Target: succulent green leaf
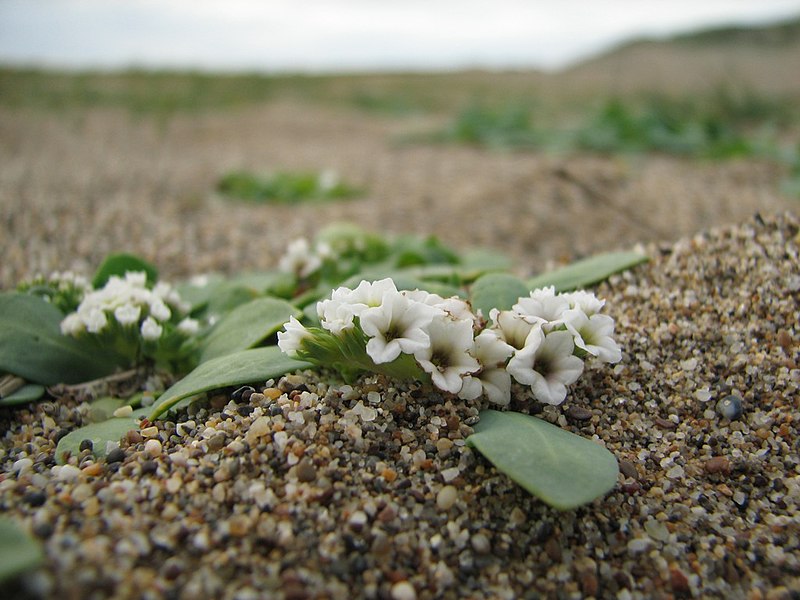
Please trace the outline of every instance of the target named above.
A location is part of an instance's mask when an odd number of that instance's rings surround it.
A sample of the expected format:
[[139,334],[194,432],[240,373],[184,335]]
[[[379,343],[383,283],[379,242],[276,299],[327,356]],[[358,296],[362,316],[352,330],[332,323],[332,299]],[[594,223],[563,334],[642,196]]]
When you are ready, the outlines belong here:
[[556,270],[538,275],[527,282],[528,288],[533,289],[554,286],[557,292],[568,291],[590,286],[600,282],[614,274],[631,268],[648,260],[648,256],[635,252],[610,252],[596,255]]
[[148,282],[152,284],[158,279],[158,273],[155,266],[135,255],[124,253],[108,255],[95,273],[92,282],[93,287],[100,288],[104,286],[111,276],[115,276],[124,277],[126,272],[139,272],[143,271],[146,273]]
[[529,289],[523,281],[512,275],[505,273],[489,273],[476,280],[471,289],[470,301],[475,312],[480,310],[485,317],[489,317],[489,312],[493,307],[502,310],[509,310],[521,297],[529,295]]
[[190,396],[225,387],[267,380],[297,370],[308,368],[312,364],[287,357],[277,346],[269,346],[241,351],[211,359],[203,363],[167,390],[160,396],[151,410],[150,419],[154,420],[179,401]]
[[58,464],[64,464],[68,456],[77,456],[80,452],[80,445],[85,440],[92,440],[92,451],[95,457],[102,458],[106,456],[106,446],[108,441],[117,442],[130,430],[135,430],[139,428],[138,420],[148,412],[150,408],[140,408],[127,417],[114,417],[100,422],[88,424],[69,433],[60,439],[56,448],[56,460]]
[[27,384],[14,392],[0,399],[0,407],[14,406],[38,400],[45,394],[45,387],[37,384]]
[[253,347],[280,329],[282,325],[288,321],[290,316],[300,317],[302,312],[284,300],[267,297],[263,297],[251,301],[236,308],[222,318],[202,344],[201,355],[201,363],[214,358]]
[[12,520],[6,517],[0,517],[0,584],[14,577],[37,567],[44,560],[44,553],[38,541],[23,530]]
[[499,470],[507,475],[522,487],[549,505],[560,510],[570,510],[587,503],[608,492],[617,482],[618,464],[614,455],[600,445],[537,418],[519,413],[485,410],[480,413],[480,420],[467,440],[467,444],[475,448]]
[[46,385],[61,383],[73,384],[101,377],[114,371],[116,364],[107,357],[91,351],[72,338],[62,335],[60,325],[63,315],[58,309],[39,297],[15,292],[0,293],[0,370],[14,374],[30,382]]

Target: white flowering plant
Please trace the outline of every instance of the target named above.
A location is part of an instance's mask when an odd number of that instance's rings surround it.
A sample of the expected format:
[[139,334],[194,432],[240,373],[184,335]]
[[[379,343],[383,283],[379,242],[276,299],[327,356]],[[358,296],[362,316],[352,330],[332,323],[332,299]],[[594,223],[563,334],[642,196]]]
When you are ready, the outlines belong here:
[[614,320],[604,312],[604,302],[588,291],[577,291],[644,260],[638,253],[609,253],[525,281],[510,274],[508,260],[491,252],[454,253],[434,239],[402,238],[390,240],[347,226],[322,232],[313,243],[295,241],[273,271],[223,277],[211,274],[173,286],[159,281],[154,267],[132,255],[113,255],[103,263],[90,283],[73,276],[58,276],[0,294],[0,372],[29,385],[7,396],[5,383],[0,391],[0,408],[38,399],[55,383],[80,384],[115,374],[121,368],[146,365],[182,376],[148,407],[139,408],[128,416],[89,425],[91,432],[77,430],[58,443],[57,460],[62,460],[74,441],[86,438],[115,440],[142,415],[153,421],[182,401],[194,401],[212,390],[264,381],[316,365],[337,369],[348,382],[369,371],[396,379],[415,380],[484,410],[466,442],[527,490],[559,509],[573,508],[605,493],[617,481],[617,460],[600,445],[529,415],[508,410],[513,398],[560,406],[589,361],[614,364],[623,356],[614,338]]
[[604,302],[589,292],[556,293],[553,287],[535,290],[515,302],[510,310],[491,309],[488,319],[473,311],[469,302],[456,296],[447,298],[421,290],[399,290],[391,278],[371,282],[363,281],[354,289],[339,287],[317,305],[318,327],[307,327],[293,317],[278,335],[278,346],[290,357],[337,369],[349,380],[367,370],[400,379],[414,379],[430,382],[437,388],[467,401],[483,396],[495,405],[506,406],[510,401],[512,380],[530,387],[533,397],[540,402],[557,405],[564,401],[568,386],[578,379],[588,357],[608,364],[621,360],[621,350],[613,338],[614,320],[601,312]]
[[101,288],[87,291],[74,311],[66,315],[60,326],[62,333],[95,346],[101,351],[115,357],[115,361],[122,366],[133,366],[148,361],[161,365],[172,371],[179,371],[186,368],[186,363],[191,363],[197,348],[196,334],[200,331],[200,322],[188,316],[190,307],[170,284],[163,282],[149,285],[146,271],[126,271],[123,276],[111,275]]

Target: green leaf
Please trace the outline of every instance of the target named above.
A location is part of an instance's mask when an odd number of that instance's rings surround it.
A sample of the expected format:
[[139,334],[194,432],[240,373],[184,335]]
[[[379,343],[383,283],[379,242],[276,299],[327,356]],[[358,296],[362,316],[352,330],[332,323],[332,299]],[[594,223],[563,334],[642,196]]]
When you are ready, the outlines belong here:
[[56,447],[56,460],[58,464],[65,464],[67,455],[76,456],[80,453],[80,445],[85,440],[91,440],[93,445],[92,451],[95,457],[102,458],[106,456],[106,445],[108,441],[117,442],[130,430],[139,430],[138,420],[148,412],[150,408],[140,408],[127,417],[114,417],[104,421],[89,424],[73,431],[61,438]]
[[0,399],[0,407],[13,406],[39,400],[45,393],[45,387],[37,384],[27,384],[14,392]]
[[480,248],[473,248],[465,251],[460,258],[459,264],[464,269],[476,271],[480,273],[492,271],[506,271],[512,269],[513,265],[513,261],[505,254],[490,249]]
[[523,281],[518,278],[506,273],[489,273],[476,280],[471,289],[470,300],[474,311],[481,311],[484,317],[488,317],[491,309],[508,310],[522,297],[529,296],[529,289]]
[[44,560],[44,554],[39,542],[24,531],[12,520],[6,517],[0,517],[0,584],[20,574],[35,568]]
[[531,279],[527,283],[530,289],[535,289],[551,286],[555,286],[557,292],[568,291],[586,287],[601,282],[616,273],[624,271],[649,260],[647,256],[634,252],[610,252],[596,255],[550,272],[541,274]]
[[46,385],[61,383],[73,384],[105,376],[114,371],[117,365],[107,357],[91,351],[72,338],[60,334],[60,323],[63,317],[59,310],[39,297],[12,292],[0,293],[0,370],[15,374],[30,382]]
[[222,318],[202,344],[201,355],[201,362],[227,354],[253,347],[269,336],[278,331],[284,323],[288,322],[290,315],[299,318],[303,313],[286,301],[274,298],[265,297],[256,299],[239,306]]
[[165,391],[158,399],[149,418],[153,421],[172,406],[184,398],[220,388],[267,380],[297,370],[308,368],[312,364],[289,358],[276,345],[267,347],[251,349],[215,358],[201,364],[184,378]]
[[475,448],[497,468],[529,492],[549,505],[561,510],[569,510],[589,502],[606,493],[616,485],[618,470],[617,460],[609,451],[594,442],[571,433],[537,418],[519,413],[485,410],[480,413],[480,420],[467,440],[467,444]]
[[134,255],[125,253],[120,253],[107,256],[94,275],[92,282],[93,288],[100,288],[104,286],[111,276],[115,276],[124,277],[126,272],[145,272],[149,283],[156,283],[158,276],[157,269],[153,265]]

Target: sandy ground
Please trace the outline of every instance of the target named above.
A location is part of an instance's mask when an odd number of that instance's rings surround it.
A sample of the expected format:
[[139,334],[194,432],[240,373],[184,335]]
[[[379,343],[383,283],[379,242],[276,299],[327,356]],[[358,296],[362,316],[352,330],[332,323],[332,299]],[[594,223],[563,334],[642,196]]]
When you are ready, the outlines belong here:
[[[466,147],[400,144],[397,139],[408,132],[430,129],[435,123],[412,118],[394,120],[332,109],[284,104],[272,104],[224,114],[176,117],[163,122],[113,111],[61,115],[0,111],[0,215],[5,229],[1,241],[0,287],[10,288],[22,277],[55,269],[78,268],[89,272],[109,251],[129,250],[154,261],[169,278],[209,270],[235,271],[273,266],[288,238],[311,234],[332,221],[347,220],[381,232],[431,234],[456,247],[486,246],[512,254],[522,272],[536,273],[551,265],[595,252],[631,246],[639,242],[670,241],[718,224],[741,222],[758,212],[768,215],[794,208],[797,203],[779,195],[780,168],[770,164],[745,161],[718,163],[658,157],[580,157],[487,151]],[[334,168],[342,178],[368,190],[363,199],[318,206],[255,206],[221,200],[213,190],[218,179],[229,171],[317,170]]]

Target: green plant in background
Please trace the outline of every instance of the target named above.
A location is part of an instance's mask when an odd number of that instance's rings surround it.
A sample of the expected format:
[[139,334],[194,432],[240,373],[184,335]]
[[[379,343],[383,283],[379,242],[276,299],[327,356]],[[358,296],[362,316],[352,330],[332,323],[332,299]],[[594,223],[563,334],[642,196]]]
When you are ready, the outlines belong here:
[[440,132],[432,134],[429,139],[440,142],[468,144],[498,149],[534,148],[542,146],[545,141],[542,132],[534,128],[530,107],[520,104],[491,107],[478,103],[474,103],[458,113],[447,128]]
[[218,191],[229,198],[260,203],[281,203],[292,204],[301,202],[324,201],[353,198],[363,194],[361,190],[341,180],[334,170],[325,170],[318,173],[301,173],[280,171],[268,176],[261,176],[245,171],[235,171],[221,177],[217,185]]

